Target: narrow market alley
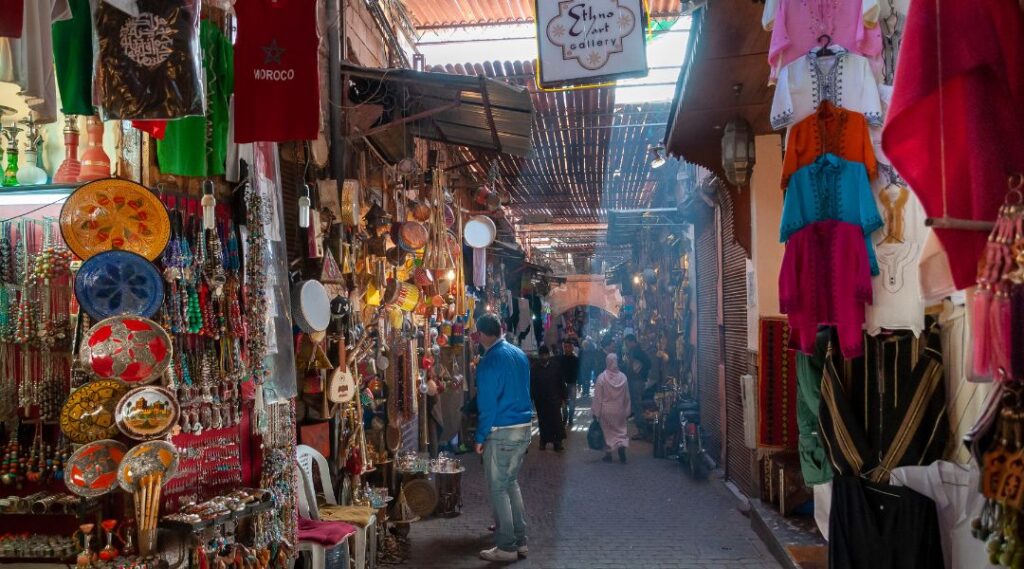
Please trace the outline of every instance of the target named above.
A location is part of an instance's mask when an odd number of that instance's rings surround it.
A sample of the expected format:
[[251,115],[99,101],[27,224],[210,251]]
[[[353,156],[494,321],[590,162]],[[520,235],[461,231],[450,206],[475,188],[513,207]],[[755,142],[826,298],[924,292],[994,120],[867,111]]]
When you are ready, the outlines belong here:
[[[563,452],[539,451],[535,442],[529,449],[520,478],[530,531],[529,556],[510,566],[519,569],[617,569],[631,567],[650,569],[763,569],[779,567],[738,509],[736,500],[719,480],[694,481],[674,462],[652,458],[650,443],[632,441],[627,465],[602,463],[600,453],[587,449],[585,428],[589,423],[589,408],[578,407],[576,424]],[[415,524],[411,533],[411,557],[401,567],[421,569],[458,569],[496,566],[478,558],[478,552],[492,542],[490,514],[481,461],[466,455],[464,463],[462,515],[452,519],[433,519]]]

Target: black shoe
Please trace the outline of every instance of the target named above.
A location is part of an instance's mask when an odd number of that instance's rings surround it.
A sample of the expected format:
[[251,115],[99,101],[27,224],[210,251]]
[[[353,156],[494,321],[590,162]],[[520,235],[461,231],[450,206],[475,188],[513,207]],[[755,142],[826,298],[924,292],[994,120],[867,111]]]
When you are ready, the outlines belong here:
[[554,451],[557,452],[561,452],[565,449],[561,443],[555,443],[554,446]]
[[622,464],[626,464],[627,462],[626,452],[625,448],[624,448],[619,447],[618,452],[619,459]]
[[613,460],[611,453],[606,453],[602,460],[604,462],[610,463],[614,461]]

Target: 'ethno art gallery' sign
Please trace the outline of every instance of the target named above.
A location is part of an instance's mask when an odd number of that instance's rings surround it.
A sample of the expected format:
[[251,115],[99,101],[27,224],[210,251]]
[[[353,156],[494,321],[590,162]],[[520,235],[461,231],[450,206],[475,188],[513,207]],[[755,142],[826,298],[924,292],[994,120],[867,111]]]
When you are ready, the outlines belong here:
[[618,78],[643,76],[647,74],[645,35],[646,18],[642,0],[536,0],[540,69],[540,83],[542,87],[552,87],[602,82]]

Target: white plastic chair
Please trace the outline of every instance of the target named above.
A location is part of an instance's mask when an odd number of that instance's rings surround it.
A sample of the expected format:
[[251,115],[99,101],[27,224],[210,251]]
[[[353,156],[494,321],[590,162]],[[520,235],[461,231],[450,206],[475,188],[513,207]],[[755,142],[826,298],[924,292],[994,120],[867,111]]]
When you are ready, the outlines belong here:
[[[300,469],[300,487],[297,493],[299,516],[308,519],[312,519],[309,505],[312,497],[312,503],[315,504],[315,489],[312,485],[312,480]],[[326,569],[326,552],[328,548],[318,542],[299,540],[297,549],[300,553],[305,551],[310,553],[311,569]],[[342,553],[343,559],[348,560],[350,556],[348,539],[344,539],[334,547],[342,547]]]
[[[338,505],[326,458],[315,449],[307,445],[297,445],[296,449],[297,461],[303,476],[307,481],[311,491],[308,497],[308,507],[310,519],[320,520],[319,508],[317,504],[313,470],[314,462],[319,471],[325,502],[330,505]],[[372,560],[376,560],[376,517],[374,514],[365,528],[356,526],[357,532],[354,537],[354,569],[367,569],[367,556]],[[374,562],[369,569],[373,569]]]

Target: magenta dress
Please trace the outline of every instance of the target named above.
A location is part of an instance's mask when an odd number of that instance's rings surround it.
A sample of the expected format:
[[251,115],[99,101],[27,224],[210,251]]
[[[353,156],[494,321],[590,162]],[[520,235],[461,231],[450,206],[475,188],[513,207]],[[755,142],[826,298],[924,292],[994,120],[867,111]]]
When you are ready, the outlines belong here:
[[872,301],[873,289],[867,252],[861,227],[850,223],[828,220],[810,224],[792,234],[787,241],[779,279],[780,311],[788,315],[791,329],[791,346],[807,354],[814,354],[817,325],[833,325],[837,328],[841,352],[845,358],[853,358],[863,354],[862,330],[865,319],[865,304]]
[[597,417],[605,438],[606,450],[611,451],[620,448],[625,448],[629,446],[629,437],[627,433],[627,420],[631,409],[626,377],[623,372],[611,372],[607,370],[598,376],[592,401],[592,414]]

